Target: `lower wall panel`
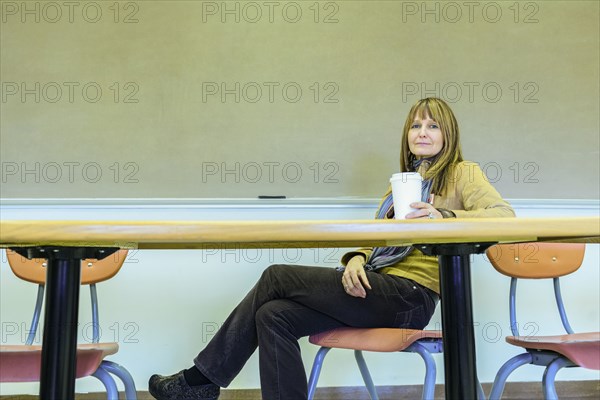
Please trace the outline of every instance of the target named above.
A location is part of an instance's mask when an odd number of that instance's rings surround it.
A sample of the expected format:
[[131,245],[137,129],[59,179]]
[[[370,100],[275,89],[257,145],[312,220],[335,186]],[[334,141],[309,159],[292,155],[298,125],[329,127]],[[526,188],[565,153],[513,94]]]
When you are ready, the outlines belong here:
[[[335,268],[346,249],[268,249],[233,251],[229,249],[213,250],[160,250],[131,251],[119,275],[99,286],[101,340],[118,342],[121,350],[110,359],[126,367],[134,377],[138,390],[146,391],[148,378],[154,373],[170,374],[191,366],[193,358],[209,341],[228,314],[251,287],[268,265],[278,263],[316,265],[326,268]],[[121,219],[234,220],[323,219],[371,219],[378,200],[335,201],[299,200],[272,203],[233,201],[219,201],[187,203],[161,200],[128,201],[58,200],[0,200],[1,219]],[[493,270],[483,255],[472,258],[472,276],[478,375],[483,382],[492,382],[502,363],[519,352],[503,341],[510,332],[508,318],[508,279]],[[600,325],[600,261],[598,245],[588,245],[583,265],[577,273],[564,278],[562,291],[571,324],[577,332],[596,331]],[[29,327],[36,294],[35,286],[18,279],[10,272],[3,252],[0,267],[0,312],[2,344],[19,344],[24,342]],[[419,385],[424,377],[423,363],[417,355],[368,353],[366,357],[376,384],[387,387]],[[529,306],[538,302],[538,297],[551,298],[551,285],[535,282],[523,288],[518,301],[526,307],[520,316],[525,334],[555,334],[562,330],[556,309],[528,313]],[[598,201],[550,200],[511,200],[519,217],[598,215]],[[351,390],[363,383],[350,351],[335,350],[328,354],[319,383],[324,387],[342,387]],[[254,354],[229,389],[259,388],[258,356]],[[579,388],[578,381],[597,382],[600,378],[598,371],[570,368],[560,372],[557,378],[564,385]],[[83,287],[78,330],[80,343],[90,342],[91,335],[89,291]],[[543,371],[539,367],[525,366],[510,376],[512,382],[534,382],[541,378]],[[38,384],[1,383],[0,395],[38,393]],[[92,377],[77,380],[77,392],[102,392],[102,385]],[[317,349],[304,338],[299,341],[305,366],[308,372]],[[434,355],[438,365],[437,382],[443,383],[443,360],[441,355]],[[430,321],[429,329],[441,329],[439,309]],[[227,396],[245,392],[227,390]],[[39,334],[35,343],[42,341]]]

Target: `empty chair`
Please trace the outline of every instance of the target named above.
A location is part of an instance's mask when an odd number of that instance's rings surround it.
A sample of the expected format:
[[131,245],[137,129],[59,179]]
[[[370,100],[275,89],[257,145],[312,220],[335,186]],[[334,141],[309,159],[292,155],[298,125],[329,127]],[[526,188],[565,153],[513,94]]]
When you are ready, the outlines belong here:
[[[585,249],[585,244],[549,243],[522,243],[520,244],[506,244],[493,246],[487,250],[487,255],[493,265],[500,273],[511,277],[509,307],[512,336],[505,337],[509,344],[524,348],[525,352],[510,359],[498,370],[489,399],[500,399],[508,376],[521,365],[531,364],[546,367],[542,380],[544,399],[557,399],[554,382],[557,372],[564,367],[581,367],[600,370],[600,332],[574,333],[568,321],[560,290],[559,277],[575,272],[582,265]],[[549,279],[553,279],[556,303],[565,333],[553,336],[519,336],[516,312],[516,292],[518,279]]]
[[[128,371],[123,367],[113,362],[104,359],[108,356],[114,354],[118,351],[118,343],[100,343],[98,305],[96,290],[96,283],[109,279],[117,273],[123,264],[127,254],[127,250],[122,250],[102,260],[82,260],[81,283],[89,285],[91,296],[93,333],[92,343],[77,345],[77,354],[76,377],[94,376],[102,382],[106,389],[108,399],[118,399],[117,387],[112,375],[116,376],[123,381],[127,400],[136,399],[136,390],[134,382]],[[36,335],[43,302],[44,286],[46,278],[46,259],[35,259],[29,260],[12,251],[7,251],[8,262],[14,274],[18,277],[26,281],[38,284],[37,298],[30,330],[25,345],[0,345],[0,382],[35,382],[40,380],[41,352],[41,346],[33,344]]]

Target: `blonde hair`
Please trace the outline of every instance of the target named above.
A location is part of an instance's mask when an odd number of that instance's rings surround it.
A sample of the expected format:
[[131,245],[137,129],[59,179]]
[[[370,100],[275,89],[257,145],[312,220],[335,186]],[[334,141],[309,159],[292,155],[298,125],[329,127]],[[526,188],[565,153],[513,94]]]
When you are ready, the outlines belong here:
[[443,146],[439,153],[435,155],[428,170],[424,174],[423,179],[432,179],[432,193],[443,195],[447,185],[451,178],[452,170],[455,165],[463,160],[460,141],[458,124],[454,115],[448,104],[439,98],[426,98],[418,101],[411,107],[404,126],[401,147],[400,166],[402,172],[409,172],[415,170],[413,163],[416,159],[415,155],[411,153],[408,143],[408,134],[415,118],[424,119],[428,117],[434,120],[439,126],[443,135]]

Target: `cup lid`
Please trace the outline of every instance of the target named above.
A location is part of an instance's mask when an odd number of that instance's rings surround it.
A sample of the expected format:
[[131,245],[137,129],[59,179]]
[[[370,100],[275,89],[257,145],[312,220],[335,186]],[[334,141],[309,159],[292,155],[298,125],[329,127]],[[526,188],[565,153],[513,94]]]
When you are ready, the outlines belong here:
[[390,179],[390,183],[393,180],[402,180],[404,181],[409,179],[412,180],[422,180],[420,173],[416,172],[404,172],[400,173],[394,173]]

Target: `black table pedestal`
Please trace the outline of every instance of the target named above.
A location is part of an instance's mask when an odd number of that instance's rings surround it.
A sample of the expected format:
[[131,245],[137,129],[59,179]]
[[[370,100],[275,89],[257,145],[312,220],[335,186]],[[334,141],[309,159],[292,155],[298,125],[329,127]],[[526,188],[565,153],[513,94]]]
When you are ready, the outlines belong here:
[[445,377],[445,389],[446,399],[462,400],[467,399],[477,399],[477,392],[478,380],[477,376],[475,342],[473,322],[470,265],[469,255],[484,252],[487,248],[496,243],[465,243],[463,244],[449,244],[417,245],[424,254],[438,256],[439,266],[441,298]]
[[78,314],[81,267],[81,261],[88,258],[101,259],[119,250],[115,248],[90,248],[42,246],[36,247],[13,248],[14,251],[28,258],[47,258],[45,310],[41,361],[40,388],[40,400],[73,400],[75,393],[75,382]]

